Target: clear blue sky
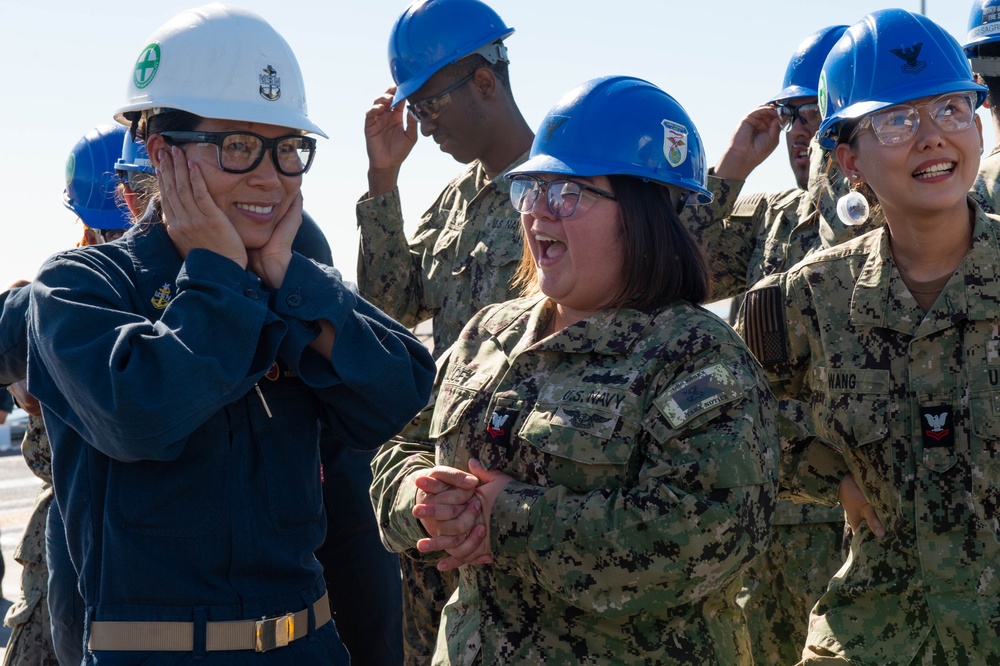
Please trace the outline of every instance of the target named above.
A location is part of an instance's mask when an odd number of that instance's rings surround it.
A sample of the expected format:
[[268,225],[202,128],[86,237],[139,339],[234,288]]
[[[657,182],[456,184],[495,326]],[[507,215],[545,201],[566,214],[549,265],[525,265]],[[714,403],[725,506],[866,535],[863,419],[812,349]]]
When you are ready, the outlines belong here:
[[[705,142],[710,165],[717,159],[742,115],[778,91],[787,61],[802,38],[826,25],[854,22],[870,11],[893,6],[919,12],[920,0],[893,3],[856,0],[714,0],[694,2],[675,0],[495,0],[491,4],[516,32],[508,39],[513,92],[529,123],[536,128],[547,110],[565,91],[590,78],[616,73],[649,79],[677,98],[691,114]],[[0,124],[3,128],[0,197],[4,202],[0,248],[0,288],[17,278],[31,279],[46,256],[76,243],[82,233],[75,216],[61,205],[65,160],[72,146],[89,128],[108,121],[123,101],[132,66],[148,35],[175,13],[204,3],[174,0],[132,3],[86,0],[0,0],[0,57],[6,72]],[[285,37],[297,55],[306,83],[310,115],[332,138],[320,141],[316,162],[304,181],[305,208],[317,219],[331,241],[335,262],[348,279],[355,276],[357,238],[354,203],[366,188],[366,160],[362,122],[369,103],[391,83],[386,58],[387,33],[406,1],[249,0],[237,3],[261,14]],[[403,169],[400,186],[409,232],[448,180],[462,167],[428,140],[420,140]],[[783,145],[751,176],[745,191],[777,191],[794,186]],[[926,14],[962,41],[972,0],[926,0]]]

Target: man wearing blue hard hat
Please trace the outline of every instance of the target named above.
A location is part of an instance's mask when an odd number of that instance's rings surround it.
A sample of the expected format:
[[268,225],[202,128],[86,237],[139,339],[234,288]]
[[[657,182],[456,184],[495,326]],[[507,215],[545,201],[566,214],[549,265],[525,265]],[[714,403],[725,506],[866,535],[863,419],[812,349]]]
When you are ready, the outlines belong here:
[[[434,356],[439,358],[458,336],[465,323],[482,307],[516,296],[511,281],[523,251],[520,217],[509,201],[509,183],[501,176],[526,160],[534,135],[516,104],[511,91],[505,40],[515,31],[481,0],[416,0],[403,11],[392,28],[388,44],[389,68],[395,84],[374,101],[365,118],[369,189],[356,206],[361,238],[357,271],[359,292],[409,328],[429,319],[433,321]],[[403,627],[406,664],[427,664],[434,648],[441,609],[458,583],[454,573],[443,574],[404,555],[400,558],[403,575]],[[418,130],[467,167],[444,189],[423,216],[412,239],[406,239],[397,176],[418,138]]]
[[[984,107],[990,109],[994,136],[1000,142],[1000,85],[1000,0],[974,0],[970,16],[967,36],[962,46],[976,76],[989,90]],[[979,175],[973,186],[972,196],[985,211],[995,213],[1000,209],[997,200],[1000,195],[1000,143],[996,144],[981,161]]]
[[[739,196],[726,220],[707,220],[697,209],[688,213],[689,227],[704,251],[714,280],[713,299],[736,297],[737,308],[744,292],[766,276],[784,270],[818,249],[843,242],[870,229],[874,222],[853,226],[838,220],[835,210],[839,193],[845,189],[842,175],[814,139],[822,121],[818,101],[819,78],[825,58],[848,26],[828,26],[808,36],[797,47],[789,61],[780,92],[744,117],[712,173],[726,183],[740,184],[778,145],[780,130],[785,132],[789,161],[797,186],[775,194],[759,193]],[[742,598],[756,664],[791,664],[797,660],[805,641],[809,611],[842,563],[843,511],[838,508],[780,500],[774,513],[771,545],[746,573]]]

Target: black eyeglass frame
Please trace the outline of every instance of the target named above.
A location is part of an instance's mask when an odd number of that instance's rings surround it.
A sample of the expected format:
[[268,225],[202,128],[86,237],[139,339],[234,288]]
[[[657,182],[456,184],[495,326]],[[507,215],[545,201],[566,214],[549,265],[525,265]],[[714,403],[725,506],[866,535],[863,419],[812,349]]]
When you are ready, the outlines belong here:
[[617,201],[617,196],[613,193],[567,178],[561,178],[550,181],[546,181],[529,174],[517,174],[509,177],[510,187],[510,197],[512,205],[519,213],[530,213],[537,202],[538,194],[526,209],[520,209],[514,195],[514,185],[517,181],[538,183],[538,192],[544,196],[549,212],[558,218],[565,219],[572,217],[579,210],[580,199],[578,199],[572,210],[567,215],[560,215],[553,208],[548,195],[549,187],[557,183],[571,184],[580,188],[581,192],[588,191],[599,197]]
[[[252,132],[240,131],[218,132],[180,131],[165,131],[159,133],[169,145],[175,145],[187,143],[202,143],[215,145],[217,149],[217,162],[220,169],[225,172],[237,174],[249,173],[258,167],[262,161],[265,154],[270,151],[273,163],[277,171],[283,175],[290,177],[302,175],[308,171],[315,158],[317,143],[315,138],[299,134],[290,134],[270,139]],[[225,167],[222,163],[222,151],[225,139],[230,136],[251,136],[261,141],[262,148],[260,153],[250,167],[243,169],[234,169]],[[289,139],[303,140],[308,148],[309,155],[305,164],[301,170],[293,172],[286,171],[280,164],[277,153],[275,149],[279,143]]]
[[[783,102],[778,102],[773,104],[778,113],[780,125],[783,131],[790,132],[796,120],[796,118],[803,127],[813,127],[807,123],[801,114],[801,109],[806,108],[809,110],[815,110],[818,114],[820,110],[818,102],[814,102],[797,105],[793,105]],[[822,121],[821,115],[819,121],[813,125],[818,128]],[[787,115],[783,115],[782,110],[787,110]]]
[[438,118],[447,108],[447,106],[435,112],[422,112],[420,109],[427,106],[439,103],[446,97],[450,98],[450,94],[463,86],[474,78],[475,71],[432,97],[425,98],[414,102],[408,102],[407,107],[410,114],[420,122],[424,122]]

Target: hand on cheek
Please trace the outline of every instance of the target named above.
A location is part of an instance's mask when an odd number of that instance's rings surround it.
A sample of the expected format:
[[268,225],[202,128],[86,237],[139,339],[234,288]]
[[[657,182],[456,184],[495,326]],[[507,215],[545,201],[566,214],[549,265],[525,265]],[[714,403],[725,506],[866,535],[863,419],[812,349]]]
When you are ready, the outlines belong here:
[[184,258],[193,249],[207,249],[235,261],[243,268],[247,267],[247,255],[242,240],[230,221],[215,203],[209,192],[199,166],[193,162],[187,160],[184,152],[175,146],[162,149],[157,153],[159,161],[158,176],[164,221],[168,233],[175,246]]

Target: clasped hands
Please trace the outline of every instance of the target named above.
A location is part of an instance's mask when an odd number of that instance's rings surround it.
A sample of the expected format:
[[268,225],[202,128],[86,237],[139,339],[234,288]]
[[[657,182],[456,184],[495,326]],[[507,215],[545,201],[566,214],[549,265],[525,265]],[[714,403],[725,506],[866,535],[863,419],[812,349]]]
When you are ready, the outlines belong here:
[[417,473],[414,482],[417,488],[415,505],[412,511],[431,537],[418,540],[416,546],[420,552],[443,551],[448,555],[438,563],[437,568],[444,572],[466,564],[488,564],[493,562],[489,529],[491,513],[497,497],[503,488],[514,479],[503,472],[488,470],[477,459],[470,459],[468,472],[453,467],[439,466]]

